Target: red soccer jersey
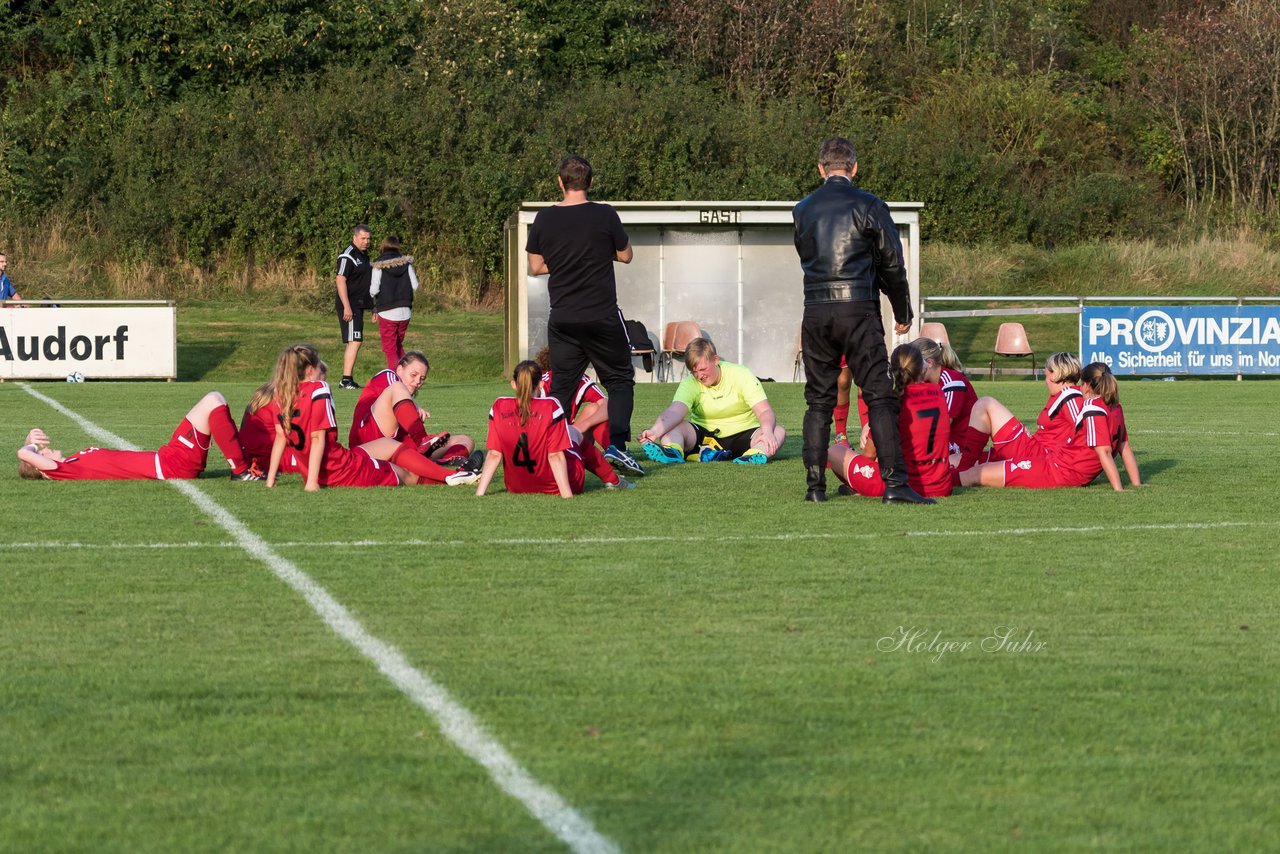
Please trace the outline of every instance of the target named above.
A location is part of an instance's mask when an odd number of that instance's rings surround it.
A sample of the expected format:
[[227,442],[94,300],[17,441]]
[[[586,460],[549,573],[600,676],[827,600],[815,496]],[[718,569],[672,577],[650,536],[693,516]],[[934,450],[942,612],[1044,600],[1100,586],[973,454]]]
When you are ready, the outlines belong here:
[[[363,388],[355,406],[352,423],[348,438],[348,445],[353,448],[372,440],[384,436],[372,415],[372,409],[379,396],[392,384],[399,381],[398,375],[393,370],[385,369],[369,379]],[[397,435],[390,437],[399,440],[404,439],[403,432],[397,425]]]
[[1117,402],[1116,405],[1108,407],[1109,416],[1108,420],[1113,456],[1120,454],[1122,448],[1128,441],[1127,429],[1122,406]]
[[570,439],[562,406],[553,398],[534,398],[531,402],[531,412],[526,423],[521,424],[518,403],[512,396],[496,399],[490,413],[486,447],[502,452],[504,484],[508,492],[559,494],[549,460],[550,453],[564,451],[568,466],[571,491],[576,495],[582,492],[585,477],[582,464]]
[[399,481],[389,464],[374,460],[362,451],[347,449],[338,441],[336,415],[329,386],[324,381],[303,382],[299,387],[290,422],[286,427],[286,432],[298,462],[299,471],[307,478],[313,433],[325,432],[325,446],[318,481],[321,486],[343,486],[358,487],[394,485]]
[[977,394],[967,376],[961,372],[946,367],[940,370],[939,383],[949,412],[952,441],[958,441],[968,423],[972,409],[978,398]]
[[[584,373],[581,377],[570,406],[570,422],[576,419],[580,408],[583,404],[608,400],[603,390],[589,375]],[[548,371],[543,373],[541,380],[541,396],[549,395],[552,382],[552,373]]]
[[937,383],[920,382],[908,384],[903,396],[898,422],[902,451],[910,485],[920,494],[930,497],[950,495],[952,490],[948,458],[949,450],[950,422],[947,405],[941,388]]
[[41,472],[45,477],[55,480],[96,480],[187,479],[196,478],[205,468],[211,436],[198,432],[185,417],[167,443],[156,451],[126,451],[89,448],[60,462],[56,469]]
[[269,461],[271,449],[275,438],[275,425],[278,419],[279,407],[272,400],[255,412],[246,407],[238,431],[241,444],[247,461],[251,463],[255,462],[265,471]]
[[[271,452],[275,437],[275,426],[279,419],[279,409],[274,400],[267,403],[256,412],[252,412],[246,407],[238,432],[247,463],[256,463],[263,472],[267,472]],[[287,447],[280,464],[279,471],[283,473],[299,472],[294,450]]]
[[1074,430],[1063,445],[1048,454],[1055,467],[1055,478],[1064,486],[1083,486],[1089,484],[1103,469],[1095,447],[1110,445],[1109,413],[1101,398],[1090,398],[1083,402]]
[[1075,386],[1067,386],[1050,398],[1037,419],[1037,431],[1032,438],[1048,452],[1065,444],[1075,431],[1083,401],[1083,393]]

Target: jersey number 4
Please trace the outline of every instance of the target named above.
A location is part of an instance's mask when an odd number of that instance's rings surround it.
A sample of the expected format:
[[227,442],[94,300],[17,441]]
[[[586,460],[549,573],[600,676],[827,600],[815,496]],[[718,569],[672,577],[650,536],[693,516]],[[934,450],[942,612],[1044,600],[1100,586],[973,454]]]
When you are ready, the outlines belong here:
[[511,457],[511,463],[512,465],[524,468],[532,475],[535,471],[536,463],[530,452],[528,437],[527,432],[521,432]]

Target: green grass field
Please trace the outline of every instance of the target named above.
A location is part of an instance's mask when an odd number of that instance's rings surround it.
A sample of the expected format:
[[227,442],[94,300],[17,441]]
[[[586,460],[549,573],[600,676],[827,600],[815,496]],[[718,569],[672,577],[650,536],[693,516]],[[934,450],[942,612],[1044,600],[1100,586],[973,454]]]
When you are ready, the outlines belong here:
[[[889,506],[857,498],[805,505],[798,435],[803,403],[799,385],[767,386],[791,439],[769,466],[691,465],[651,471],[630,493],[605,492],[594,480],[577,500],[433,487],[303,493],[296,475],[275,488],[230,482],[216,449],[196,490],[244,525],[250,538],[318,584],[368,632],[449,693],[530,776],[560,797],[601,838],[626,851],[1135,850],[1268,850],[1280,844],[1273,816],[1280,793],[1276,565],[1274,382],[1121,382],[1125,408],[1147,487],[1118,494],[1105,487],[1045,492],[963,490],[932,508]],[[441,725],[276,573],[184,491],[164,483],[23,482],[0,474],[0,591],[0,851],[317,850],[563,851],[564,840],[443,732]],[[60,413],[13,382],[0,385],[0,436],[14,449],[31,426],[43,426],[64,451],[96,443],[88,422],[142,447],[156,447],[211,382],[34,384],[75,415]],[[423,388],[435,424],[483,438],[487,408],[503,385],[434,382]],[[1032,419],[1044,400],[1039,382],[977,383]],[[636,431],[666,404],[673,386],[638,385]],[[257,377],[217,383],[238,413]]]

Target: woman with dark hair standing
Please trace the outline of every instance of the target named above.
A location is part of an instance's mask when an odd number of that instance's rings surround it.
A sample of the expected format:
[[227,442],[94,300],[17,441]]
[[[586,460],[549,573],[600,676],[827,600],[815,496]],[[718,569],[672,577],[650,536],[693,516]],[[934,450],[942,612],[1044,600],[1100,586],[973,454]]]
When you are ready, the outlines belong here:
[[378,324],[381,346],[387,361],[387,368],[394,371],[405,354],[403,344],[411,316],[413,299],[419,284],[413,265],[413,256],[402,254],[399,238],[388,236],[382,242],[379,255],[372,263],[370,293],[375,305],[375,318]]

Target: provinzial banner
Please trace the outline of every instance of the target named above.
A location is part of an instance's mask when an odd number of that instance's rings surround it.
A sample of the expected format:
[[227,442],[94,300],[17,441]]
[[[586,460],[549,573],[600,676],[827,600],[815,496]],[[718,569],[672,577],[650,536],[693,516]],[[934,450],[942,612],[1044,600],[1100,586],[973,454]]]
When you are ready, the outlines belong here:
[[42,306],[20,307],[11,305],[0,309],[0,379],[63,379],[75,372],[87,379],[118,378],[174,378],[176,374],[176,333],[175,308],[171,305],[98,305],[46,307]]
[[1104,361],[1116,375],[1225,374],[1280,374],[1280,306],[1093,306],[1085,305],[1080,316],[1083,362]]

